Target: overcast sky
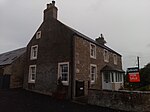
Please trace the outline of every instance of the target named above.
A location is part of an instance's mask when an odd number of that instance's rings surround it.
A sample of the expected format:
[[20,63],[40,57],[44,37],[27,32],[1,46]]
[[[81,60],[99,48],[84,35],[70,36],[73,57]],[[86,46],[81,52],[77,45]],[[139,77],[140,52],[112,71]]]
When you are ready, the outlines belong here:
[[[62,22],[69,26],[90,37],[94,39],[102,33],[104,37],[107,42],[107,46],[115,50],[122,55],[123,59],[123,68],[125,69],[128,67],[136,66],[137,64],[136,57],[139,56],[140,58],[140,63],[141,67],[147,64],[150,60],[150,0],[87,0],[57,0],[56,5],[58,8],[58,19]],[[0,53],[16,49],[22,47],[26,46],[29,41],[32,37],[42,22],[43,20],[43,11],[46,7],[46,4],[51,2],[51,0],[0,0]]]

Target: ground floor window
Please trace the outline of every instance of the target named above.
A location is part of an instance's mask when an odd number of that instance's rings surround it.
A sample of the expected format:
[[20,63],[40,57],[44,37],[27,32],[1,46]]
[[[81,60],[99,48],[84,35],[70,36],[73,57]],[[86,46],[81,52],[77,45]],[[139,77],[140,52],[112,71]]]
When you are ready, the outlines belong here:
[[69,62],[65,62],[61,63],[58,63],[58,78],[61,78],[61,80],[63,84],[64,85],[68,85],[69,83]]
[[29,73],[28,82],[31,83],[35,83],[36,77],[36,65],[30,65],[29,68]]
[[91,84],[95,83],[97,71],[97,66],[93,64],[91,64],[90,67],[90,78]]
[[123,82],[123,74],[118,72],[109,72],[105,71],[103,74],[104,76],[104,80],[106,83],[110,82],[112,83],[121,82],[119,83]]

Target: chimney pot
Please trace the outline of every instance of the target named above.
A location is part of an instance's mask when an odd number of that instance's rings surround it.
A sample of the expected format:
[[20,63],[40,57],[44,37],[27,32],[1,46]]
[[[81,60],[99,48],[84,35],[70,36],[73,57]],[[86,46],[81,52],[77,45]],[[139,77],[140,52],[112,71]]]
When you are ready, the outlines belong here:
[[101,34],[101,38],[104,38],[103,35],[104,34]]
[[47,4],[47,9],[50,8],[50,4]]
[[52,1],[52,5],[55,6],[55,1]]

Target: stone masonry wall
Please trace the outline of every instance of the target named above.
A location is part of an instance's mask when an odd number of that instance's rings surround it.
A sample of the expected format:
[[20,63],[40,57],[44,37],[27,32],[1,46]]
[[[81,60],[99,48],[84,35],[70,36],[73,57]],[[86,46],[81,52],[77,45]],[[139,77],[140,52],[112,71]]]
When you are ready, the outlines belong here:
[[4,74],[7,75],[5,74],[9,75],[12,74],[12,66],[10,65],[6,66],[5,66],[3,73],[4,76]]
[[146,112],[150,111],[150,92],[133,91],[105,91],[90,89],[89,92],[88,103],[92,105],[102,106],[103,107],[107,107],[115,109],[123,110],[128,111],[145,112]]
[[[101,72],[100,72],[102,68],[106,65],[114,66],[115,68],[122,69],[122,65],[121,56],[119,55],[117,55],[117,65],[114,64],[113,55],[115,53],[113,53],[109,51],[109,62],[105,62],[104,59],[104,48],[100,47],[97,44],[96,47],[96,59],[91,58],[90,55],[90,43],[89,41],[84,39],[81,37],[75,36],[75,80],[84,81],[85,95],[89,94],[88,93],[88,87],[93,89],[97,89],[101,90],[102,88],[102,76]],[[88,82],[90,82],[90,64],[93,64],[97,66],[97,75],[95,83],[88,86]]]
[[23,79],[24,73],[23,75],[24,71],[24,68],[25,54],[24,54],[21,56],[16,60],[12,63],[12,72],[10,82],[10,88],[18,88],[23,87]]
[[[69,85],[65,88],[68,88],[67,92],[66,90],[67,97],[71,97],[71,89],[70,91],[71,85],[71,78],[72,74],[71,61],[72,57],[71,56],[71,41],[72,35],[73,35],[71,31],[58,21],[52,18],[51,17],[48,21],[44,21],[36,32],[41,31],[41,37],[40,39],[36,39],[36,33],[28,44],[27,47],[27,51],[25,69],[24,74],[24,88],[29,90],[39,92],[45,94],[52,94],[57,91],[58,72],[58,63],[67,62],[69,62],[69,76],[70,80],[69,81]],[[36,78],[35,83],[28,83],[29,66],[31,65],[36,65]],[[35,45],[38,45],[38,48],[37,59],[33,60],[30,59],[31,47]]]

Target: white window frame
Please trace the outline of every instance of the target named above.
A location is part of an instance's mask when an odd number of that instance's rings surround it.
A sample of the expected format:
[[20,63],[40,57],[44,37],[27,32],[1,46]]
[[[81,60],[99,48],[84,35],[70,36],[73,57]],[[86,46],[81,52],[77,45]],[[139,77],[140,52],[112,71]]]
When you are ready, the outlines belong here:
[[114,72],[110,72],[109,77],[110,75],[110,82],[113,83],[115,82],[115,73]]
[[[29,83],[35,83],[36,78],[36,69],[36,65],[31,65],[30,64],[29,69],[28,82]],[[33,73],[32,69],[34,66],[35,70],[34,72],[35,72],[35,73],[34,73]],[[32,79],[33,75],[34,74],[35,75],[34,78],[34,80]]]
[[[109,74],[107,74],[108,76],[109,78],[107,79],[109,79],[107,83],[122,83],[123,81],[123,74],[122,73],[114,72],[109,72]],[[105,77],[104,75],[104,80],[106,83],[105,78],[106,76]],[[105,74],[104,73],[102,74],[107,75]]]
[[118,62],[117,58],[117,55],[115,53],[113,56],[115,66],[116,64],[117,66],[117,60]]
[[62,63],[58,63],[58,80],[61,76],[62,79],[62,76],[61,65],[67,65],[68,66],[68,70],[67,75],[68,73],[67,80],[68,81],[64,81],[62,80],[63,85],[69,85],[69,62],[60,62]]
[[109,54],[108,50],[104,49],[104,60],[105,62],[109,62]]
[[[96,59],[96,45],[92,43],[90,43],[90,56],[91,58]],[[92,49],[92,46],[94,46],[94,49]],[[92,52],[94,52],[92,53]],[[93,55],[92,55],[93,54]]]
[[[94,84],[96,82],[97,74],[97,65],[93,64],[90,64],[90,80],[91,84]],[[92,71],[92,67],[95,67],[95,73],[93,75]],[[91,77],[94,76],[93,78]],[[92,81],[92,79],[93,79],[93,80]]]
[[40,39],[41,37],[41,31],[38,31],[36,34],[36,39]]
[[[38,54],[38,45],[31,46],[31,54],[30,54],[30,59],[33,60],[37,59],[37,54]],[[36,47],[36,51],[35,52],[33,48],[35,48]],[[34,54],[35,53],[35,54]],[[35,56],[34,56],[35,55]]]
[[115,73],[115,83],[122,83],[123,81],[123,74],[121,73]]

